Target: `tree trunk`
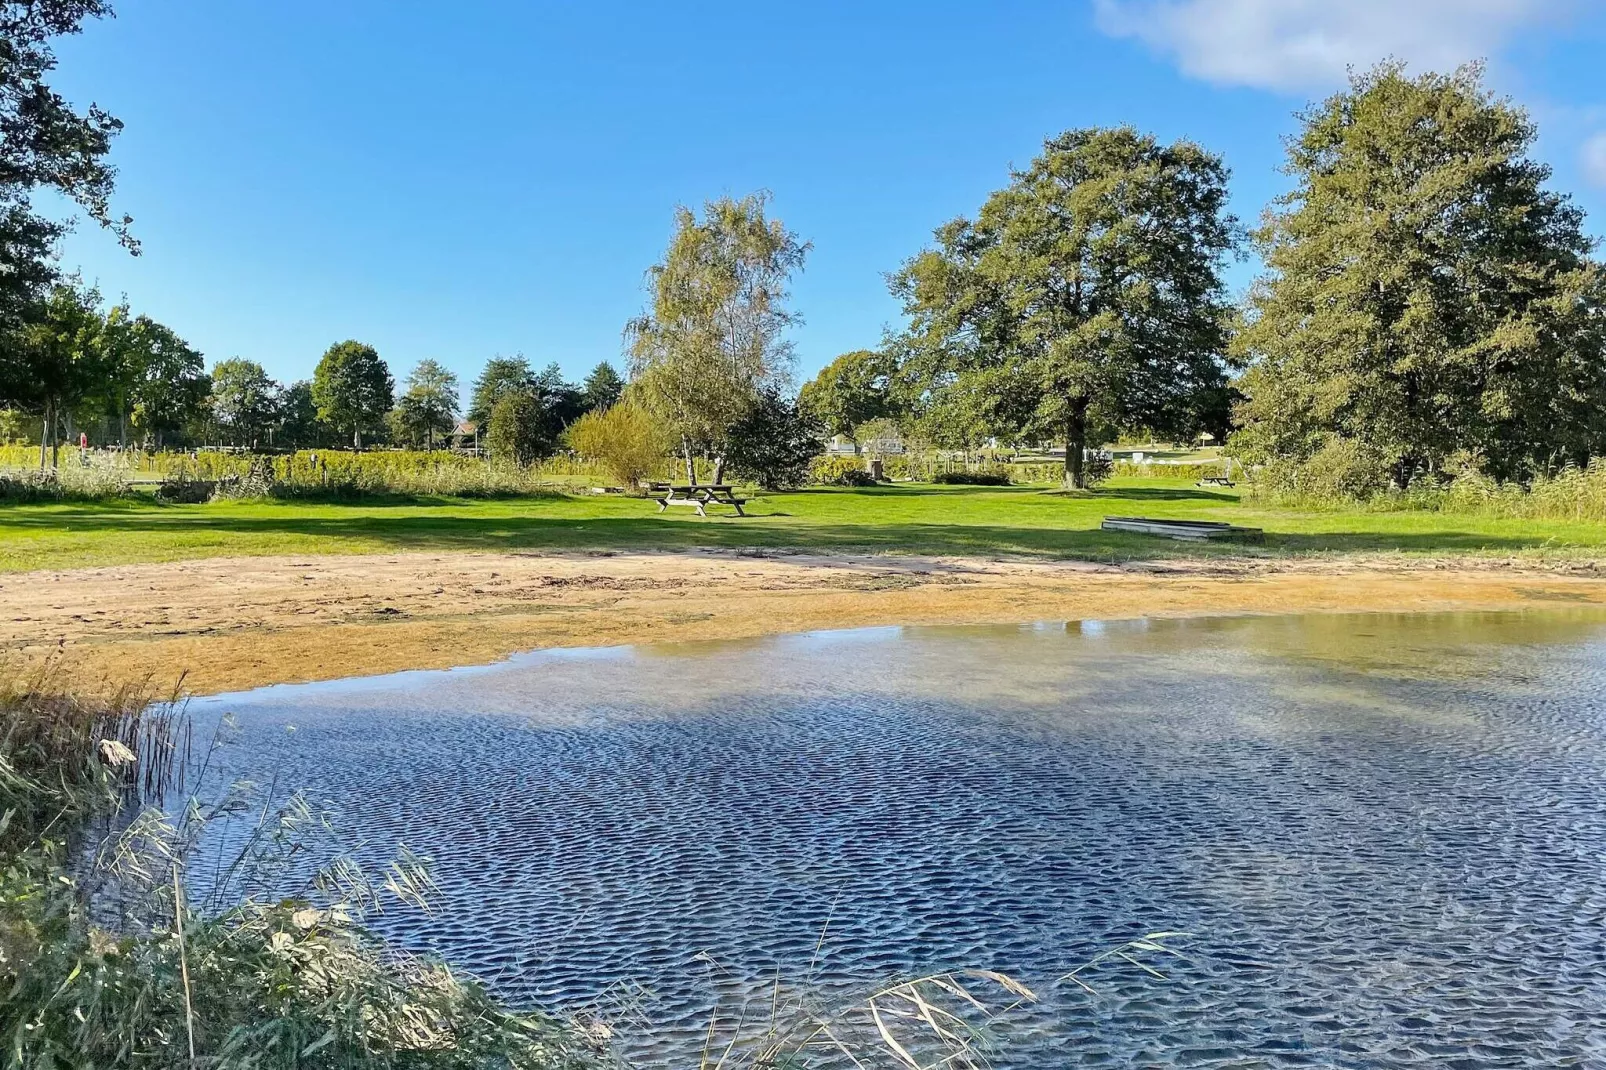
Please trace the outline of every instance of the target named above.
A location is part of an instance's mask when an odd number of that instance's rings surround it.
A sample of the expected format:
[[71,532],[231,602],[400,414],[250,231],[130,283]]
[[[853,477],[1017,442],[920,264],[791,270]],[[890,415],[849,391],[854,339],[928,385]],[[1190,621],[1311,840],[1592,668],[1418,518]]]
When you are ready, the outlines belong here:
[[712,484],[717,486],[722,483],[725,461],[725,457],[721,455],[716,457],[712,477]]
[[682,449],[688,485],[696,485],[695,467],[692,450],[689,440],[683,437],[682,442]]
[[360,452],[362,448],[362,443],[360,427],[354,428],[353,442],[354,450]]
[[1085,398],[1071,399],[1066,431],[1065,480],[1069,487],[1076,489],[1086,489],[1086,470],[1084,456],[1087,438],[1087,411],[1089,403]]
[[44,472],[47,462],[47,453],[51,435],[51,427],[53,412],[53,403],[52,399],[47,399],[42,415],[39,471]]

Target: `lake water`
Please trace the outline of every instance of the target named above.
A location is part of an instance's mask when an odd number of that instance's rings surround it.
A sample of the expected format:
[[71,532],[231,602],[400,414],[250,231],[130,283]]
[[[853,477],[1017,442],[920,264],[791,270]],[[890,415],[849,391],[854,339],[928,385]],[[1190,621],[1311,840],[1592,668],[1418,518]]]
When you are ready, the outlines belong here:
[[[728,643],[531,654],[500,666],[265,690],[199,702],[196,712],[234,711],[239,737],[217,756],[224,775],[305,786],[364,857],[383,861],[400,842],[430,859],[440,888],[432,915],[391,911],[374,920],[384,935],[466,967],[512,999],[559,1009],[591,1008],[616,1021],[634,1058],[693,1065],[709,1020],[781,984],[842,998],[881,980],[952,967],[996,968],[1033,986],[1044,999],[1001,1022],[998,1066],[1606,1066],[1606,616],[1563,610],[1523,614],[1322,616],[848,631]],[[1087,974],[1092,993],[1052,980],[1110,947],[1155,930],[1186,931],[1159,979],[1118,960]]]

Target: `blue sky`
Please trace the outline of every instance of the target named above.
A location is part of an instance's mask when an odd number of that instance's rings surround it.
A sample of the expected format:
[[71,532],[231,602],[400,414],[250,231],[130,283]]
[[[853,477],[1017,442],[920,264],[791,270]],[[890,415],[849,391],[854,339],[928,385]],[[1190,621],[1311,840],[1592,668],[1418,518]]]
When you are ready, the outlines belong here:
[[1598,0],[1022,0],[777,4],[362,0],[239,2],[122,0],[117,17],[61,44],[58,87],[77,103],[99,102],[127,123],[113,155],[121,174],[115,207],[132,214],[145,254],[133,259],[86,223],[63,246],[63,264],[174,328],[214,360],[244,355],[284,380],[306,377],[328,344],[351,336],[375,344],[400,379],[419,358],[439,358],[468,381],[490,355],[521,352],[539,365],[555,360],[576,378],[602,358],[619,363],[620,327],[643,304],[642,275],[666,244],[674,205],[768,188],[776,215],[815,245],[793,297],[806,322],[794,335],[802,378],[842,351],[873,345],[899,314],[881,276],[924,245],[936,224],[973,209],[1051,134],[1075,126],[1131,122],[1164,138],[1191,137],[1224,154],[1234,173],[1235,211],[1248,221],[1282,188],[1279,139],[1293,128],[1292,113],[1342,80],[1344,67],[1391,55],[1433,67],[1486,56],[1493,85],[1533,110],[1556,181],[1590,212],[1592,232],[1606,234],[1606,4]]

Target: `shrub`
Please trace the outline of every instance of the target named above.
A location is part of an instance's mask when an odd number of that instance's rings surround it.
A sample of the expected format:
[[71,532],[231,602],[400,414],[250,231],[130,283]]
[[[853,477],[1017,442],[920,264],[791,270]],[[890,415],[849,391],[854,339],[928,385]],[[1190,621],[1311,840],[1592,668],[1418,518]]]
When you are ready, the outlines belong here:
[[816,485],[853,487],[874,486],[876,482],[859,458],[824,455],[814,458],[810,465],[809,472],[810,482]]
[[523,466],[531,465],[554,452],[557,440],[557,430],[552,413],[533,392],[520,390],[504,394],[492,407],[487,436],[487,445],[493,460]]
[[564,437],[569,447],[582,457],[600,464],[617,482],[625,486],[637,486],[656,471],[673,445],[668,430],[642,406],[628,399],[601,410],[593,410],[576,419],[566,431]]
[[781,489],[803,483],[810,473],[811,463],[823,446],[824,434],[820,422],[774,388],[769,388],[751,412],[731,429],[727,463],[737,475],[752,479],[765,489]]
[[85,467],[72,463],[55,468],[24,470],[0,475],[0,502],[23,504],[43,502],[88,502],[112,500],[129,493],[124,471],[113,466],[100,464]]
[[1386,460],[1378,452],[1353,439],[1333,437],[1307,459],[1279,459],[1253,469],[1250,474],[1255,494],[1287,504],[1321,507],[1336,503],[1367,501],[1389,492],[1391,479]]
[[936,484],[982,486],[1007,486],[1012,483],[1008,472],[989,470],[976,470],[960,469],[936,473],[931,481]]

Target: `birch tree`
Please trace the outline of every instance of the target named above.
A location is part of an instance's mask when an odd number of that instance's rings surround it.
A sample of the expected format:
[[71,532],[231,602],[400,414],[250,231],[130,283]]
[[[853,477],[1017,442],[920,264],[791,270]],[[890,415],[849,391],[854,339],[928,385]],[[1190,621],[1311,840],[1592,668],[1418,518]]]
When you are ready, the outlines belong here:
[[739,199],[723,198],[705,203],[701,219],[690,208],[677,209],[674,233],[663,261],[648,271],[649,306],[628,324],[625,332],[633,385],[644,404],[669,428],[679,445],[688,481],[695,482],[695,459],[699,452],[713,458],[715,483],[722,481],[732,431],[759,404],[766,388],[784,386],[790,379],[794,355],[784,332],[801,320],[787,308],[789,280],[801,267],[810,247],[778,221],[767,217],[768,194],[758,193]]

